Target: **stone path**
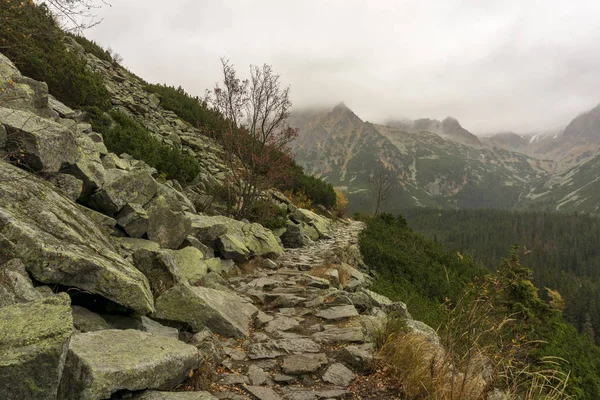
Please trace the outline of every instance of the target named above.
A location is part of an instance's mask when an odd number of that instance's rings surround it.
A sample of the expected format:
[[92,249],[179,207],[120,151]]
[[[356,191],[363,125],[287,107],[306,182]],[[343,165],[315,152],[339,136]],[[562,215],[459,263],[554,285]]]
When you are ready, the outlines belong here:
[[229,279],[229,283],[239,294],[248,298],[261,310],[256,317],[250,338],[242,341],[224,340],[219,343],[222,356],[217,383],[212,386],[212,393],[220,399],[303,400],[359,398],[349,388],[360,370],[365,368],[372,358],[370,339],[365,326],[381,317],[386,301],[366,289],[371,279],[360,270],[363,266],[357,254],[358,234],[364,225],[359,221],[336,225],[331,235],[334,239],[318,241],[304,248],[289,249],[276,263],[265,261],[261,267],[247,274]]

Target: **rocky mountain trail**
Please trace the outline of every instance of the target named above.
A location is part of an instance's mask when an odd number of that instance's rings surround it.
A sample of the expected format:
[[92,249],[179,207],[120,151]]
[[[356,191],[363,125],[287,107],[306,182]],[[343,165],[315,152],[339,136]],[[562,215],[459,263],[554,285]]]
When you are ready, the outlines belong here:
[[[368,290],[371,280],[357,250],[358,234],[364,227],[363,222],[337,223],[332,230],[331,239],[320,240],[302,248],[289,249],[273,264],[267,263],[246,274],[228,279],[229,284],[239,295],[250,299],[259,310],[255,316],[249,336],[243,340],[223,339],[216,344],[222,355],[218,368],[217,381],[211,387],[211,392],[219,399],[299,400],[308,399],[354,399],[383,398],[375,389],[372,396],[358,395],[361,389],[357,381],[373,360],[372,330],[385,322],[386,309],[392,308],[392,302]],[[388,392],[385,398],[397,398]]]
[[[245,278],[237,276],[243,266],[261,259],[265,269],[280,268],[275,259],[287,260],[283,245],[298,247],[315,244],[315,253],[325,259],[319,238],[334,243],[339,240],[331,231],[331,220],[295,206],[282,193],[262,193],[262,198],[284,212],[285,227],[272,231],[262,225],[198,211],[195,195],[211,195],[208,190],[225,166],[217,162],[218,154],[202,146],[180,147],[205,161],[193,191],[174,180],[164,181],[155,168],[127,154],[116,155],[108,150],[101,134],[94,132],[84,113],[71,109],[50,96],[46,84],[22,76],[9,59],[0,54],[0,86],[4,93],[0,103],[0,310],[0,399],[91,399],[128,397],[150,399],[214,399],[205,390],[191,393],[175,392],[199,369],[216,347],[207,337],[246,341],[259,312],[255,298],[267,298],[271,308],[293,307],[306,299],[296,281],[325,288],[329,285],[327,280],[297,276],[301,271],[291,269],[255,283],[254,291],[231,290],[230,285],[240,286]],[[179,126],[174,134],[205,140],[193,127],[177,122],[177,118],[162,108],[135,80],[120,69],[85,55],[104,71],[114,90],[114,107],[126,107],[133,117],[159,132],[172,130],[152,123],[157,117]],[[283,337],[280,344],[262,349],[257,345],[255,352],[285,352],[315,344]],[[292,316],[268,324],[268,334],[293,327]],[[305,257],[307,265],[315,262],[305,250],[297,248],[298,257]],[[140,90],[137,96],[121,103],[118,96]],[[272,282],[288,281],[295,284],[271,288]],[[259,387],[255,393],[262,393],[267,389]],[[206,138],[209,148],[215,144]]]

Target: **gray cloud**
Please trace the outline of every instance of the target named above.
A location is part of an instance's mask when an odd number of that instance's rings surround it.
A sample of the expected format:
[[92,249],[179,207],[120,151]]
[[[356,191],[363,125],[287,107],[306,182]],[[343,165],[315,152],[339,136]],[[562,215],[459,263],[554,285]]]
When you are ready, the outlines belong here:
[[255,0],[198,1],[194,0],[112,0],[112,7],[103,7],[98,13],[105,21],[85,34],[103,45],[110,46],[124,56],[126,66],[149,81],[180,85],[192,94],[201,95],[219,79],[219,57],[227,56],[243,74],[250,64],[270,63],[291,87],[295,107],[309,107],[344,102],[364,119],[379,123],[389,118],[456,117],[466,128],[478,133],[506,130],[521,132],[550,129],[566,125],[570,119],[600,102],[600,3],[596,0],[483,0]]

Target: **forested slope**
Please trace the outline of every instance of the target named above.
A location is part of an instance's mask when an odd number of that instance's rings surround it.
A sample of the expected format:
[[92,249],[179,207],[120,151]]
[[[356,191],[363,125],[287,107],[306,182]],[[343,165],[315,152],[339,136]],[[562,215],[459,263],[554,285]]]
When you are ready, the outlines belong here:
[[472,254],[475,260],[485,265],[497,265],[501,257],[505,255],[507,247],[518,243],[524,263],[533,270],[534,283],[541,289],[541,296],[546,297],[545,287],[559,291],[566,301],[565,316],[579,331],[587,334],[599,343],[600,320],[600,218],[572,213],[532,212],[522,212],[499,210],[444,210],[420,208],[405,210],[403,214],[414,228],[429,237],[455,250]]

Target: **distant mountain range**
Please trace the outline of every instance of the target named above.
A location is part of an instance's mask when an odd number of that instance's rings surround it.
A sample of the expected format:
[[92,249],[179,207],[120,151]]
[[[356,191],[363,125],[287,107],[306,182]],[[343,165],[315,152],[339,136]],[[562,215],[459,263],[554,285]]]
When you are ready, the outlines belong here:
[[349,197],[351,211],[369,211],[373,201],[368,190],[369,175],[382,166],[393,175],[394,195],[385,205],[385,210],[394,211],[413,206],[431,206],[447,208],[508,208],[577,211],[600,214],[600,105],[572,120],[563,131],[520,135],[511,131],[480,138],[463,128],[456,119],[449,117],[441,121],[433,119],[393,120],[381,125],[364,121],[342,103],[334,108],[295,112],[291,119],[291,125],[299,128],[299,138],[292,144],[296,159],[310,173],[325,179],[346,192]]

